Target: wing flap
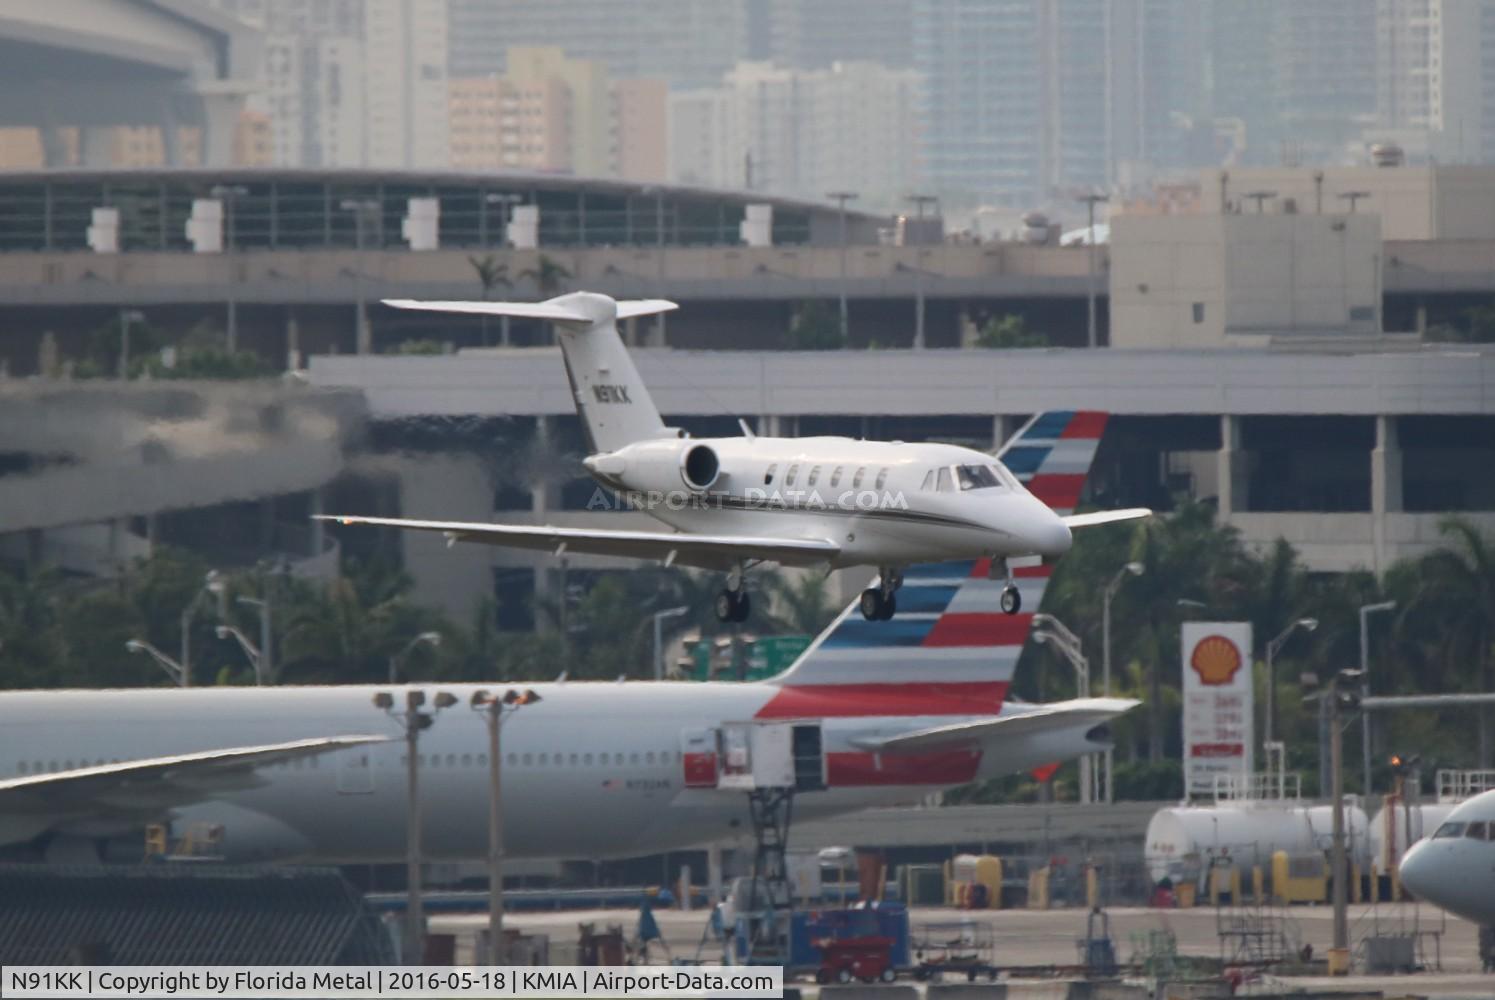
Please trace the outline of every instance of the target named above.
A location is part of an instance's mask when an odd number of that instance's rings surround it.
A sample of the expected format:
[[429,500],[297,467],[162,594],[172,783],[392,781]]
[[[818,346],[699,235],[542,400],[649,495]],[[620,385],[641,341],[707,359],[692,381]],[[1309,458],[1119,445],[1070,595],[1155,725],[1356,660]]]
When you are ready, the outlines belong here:
[[1081,514],[1072,514],[1062,518],[1065,525],[1071,529],[1138,519],[1151,516],[1153,512],[1146,508],[1128,508],[1124,509],[1097,511]]
[[861,748],[881,753],[920,753],[934,749],[961,746],[979,745],[984,748],[992,744],[1086,726],[1099,725],[1123,714],[1140,703],[1132,699],[1110,698],[1088,698],[1035,706],[1023,713],[933,727],[895,736],[854,742]]
[[0,813],[15,811],[53,811],[84,802],[94,802],[120,808],[185,804],[253,781],[253,769],[339,750],[388,741],[384,736],[352,735],[298,740],[275,744],[228,748],[141,759],[0,780]]
[[763,559],[789,565],[814,565],[826,563],[837,555],[841,548],[829,539],[687,534],[682,533],[479,523],[333,515],[322,515],[318,517],[345,525],[371,525],[440,533],[453,540],[546,551],[564,550],[587,554],[658,560],[713,569],[728,568],[741,559]]

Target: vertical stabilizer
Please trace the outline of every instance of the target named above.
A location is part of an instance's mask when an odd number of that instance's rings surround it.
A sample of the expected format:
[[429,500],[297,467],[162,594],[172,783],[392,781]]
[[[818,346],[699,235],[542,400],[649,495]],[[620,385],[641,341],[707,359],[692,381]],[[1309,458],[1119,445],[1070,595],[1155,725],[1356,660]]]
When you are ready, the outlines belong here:
[[[605,295],[580,292],[551,299],[547,303],[587,317],[588,323],[557,322],[556,328],[574,401],[593,453],[614,451],[636,441],[663,436],[668,432],[616,328],[620,316],[642,315],[651,303],[619,303]],[[674,306],[669,303],[658,303],[657,312]]]

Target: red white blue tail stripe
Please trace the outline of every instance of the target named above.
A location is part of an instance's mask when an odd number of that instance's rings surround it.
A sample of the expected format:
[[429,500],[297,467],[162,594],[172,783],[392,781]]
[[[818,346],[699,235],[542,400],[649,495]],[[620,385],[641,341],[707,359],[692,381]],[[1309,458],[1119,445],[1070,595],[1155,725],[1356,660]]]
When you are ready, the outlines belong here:
[[1061,515],[1072,513],[1076,506],[1107,422],[1108,414],[1100,411],[1050,411],[1034,416],[997,455],[1000,461],[1038,498]]
[[[1030,629],[1033,610],[1039,609],[1052,568],[1043,565],[1014,569],[1025,612],[1011,616],[1002,612],[999,598],[1006,581],[989,579],[989,560],[975,560],[909,566],[897,594],[898,614],[889,621],[866,621],[853,602],[789,669],[774,681],[782,690],[758,713],[759,717],[967,715],[999,712]],[[1073,511],[1106,422],[1105,412],[1063,411],[1040,414],[1030,420],[1001,454],[1034,495],[1061,513]]]

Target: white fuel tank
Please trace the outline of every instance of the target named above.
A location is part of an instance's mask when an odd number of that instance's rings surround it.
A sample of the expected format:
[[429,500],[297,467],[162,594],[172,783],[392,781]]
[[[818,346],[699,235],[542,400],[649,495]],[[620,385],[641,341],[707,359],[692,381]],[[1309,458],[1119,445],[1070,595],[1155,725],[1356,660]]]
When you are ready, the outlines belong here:
[[1370,847],[1372,861],[1378,873],[1388,873],[1396,867],[1411,844],[1430,835],[1446,818],[1458,803],[1429,802],[1410,805],[1394,804],[1384,806],[1374,814],[1370,827]]
[[[1253,865],[1269,865],[1272,854],[1280,850],[1296,856],[1328,850],[1332,833],[1332,807],[1278,802],[1257,802],[1196,806],[1180,806],[1161,809],[1151,818],[1146,835],[1145,857],[1153,880],[1193,881],[1216,857],[1228,858],[1230,865],[1246,874]],[[1352,863],[1364,864],[1370,857],[1367,816],[1358,806],[1346,806],[1347,849]]]

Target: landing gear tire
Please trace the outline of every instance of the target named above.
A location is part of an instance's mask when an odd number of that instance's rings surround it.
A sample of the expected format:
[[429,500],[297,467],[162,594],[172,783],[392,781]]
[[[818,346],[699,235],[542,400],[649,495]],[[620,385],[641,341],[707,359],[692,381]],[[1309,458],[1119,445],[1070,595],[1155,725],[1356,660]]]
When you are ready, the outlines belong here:
[[892,594],[884,594],[879,588],[870,588],[863,591],[860,600],[860,609],[864,619],[871,621],[883,621],[891,619],[896,612],[896,596]]
[[1020,591],[1014,584],[1009,584],[1001,591],[1000,606],[1003,612],[1009,615],[1017,614],[1021,609],[1022,604]]
[[750,613],[751,603],[749,595],[743,590],[735,590],[723,589],[716,597],[714,608],[718,620],[725,623],[738,623],[746,621]]

